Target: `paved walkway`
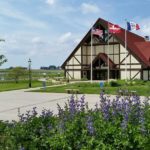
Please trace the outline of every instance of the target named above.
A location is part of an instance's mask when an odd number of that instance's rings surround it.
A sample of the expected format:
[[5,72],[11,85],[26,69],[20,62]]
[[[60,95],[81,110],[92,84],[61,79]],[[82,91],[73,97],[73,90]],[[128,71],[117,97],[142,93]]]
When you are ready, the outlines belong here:
[[[61,106],[63,107],[65,103],[69,99],[71,95],[64,93],[47,93],[29,92],[29,90],[38,89],[40,88],[33,88],[31,89],[25,89],[12,91],[0,92],[0,120],[18,120],[18,112],[19,110],[22,115],[22,113],[26,113],[27,110],[32,110],[33,107],[37,107],[37,111],[40,113],[43,109],[43,108],[52,110],[56,115],[57,113],[57,103]],[[93,108],[98,101],[99,103],[99,95],[95,94],[85,94],[85,101],[88,102],[90,108]],[[78,94],[77,96],[78,100],[82,95]],[[116,97],[115,96],[111,96],[112,99]],[[143,97],[140,99],[144,99],[144,97]],[[61,86],[59,85],[54,85],[57,86]]]
[[[31,92],[27,92],[32,89],[27,89],[23,90],[18,90],[12,91],[0,92],[0,120],[18,120],[17,113],[18,115],[18,110],[21,112],[19,113],[25,113],[27,109],[28,110],[32,110],[33,107],[37,107],[38,112],[40,113],[43,108],[49,109],[49,108],[55,113],[57,113],[57,103],[61,104],[60,105],[60,106],[64,106],[65,102],[67,102],[67,101],[71,95],[63,93],[45,93]],[[99,100],[99,95],[88,94],[84,96],[87,102],[88,102],[90,107],[94,106]],[[79,99],[82,95],[77,95]],[[21,108],[19,109],[17,108]]]

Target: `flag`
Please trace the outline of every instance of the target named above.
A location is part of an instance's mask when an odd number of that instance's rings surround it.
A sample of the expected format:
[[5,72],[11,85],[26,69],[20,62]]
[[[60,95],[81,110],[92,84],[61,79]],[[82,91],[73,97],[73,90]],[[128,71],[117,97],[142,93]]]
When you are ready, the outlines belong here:
[[108,26],[109,30],[108,28],[110,34],[111,33],[115,33],[113,34],[117,33],[120,33],[121,29],[119,25],[113,24],[109,24]]
[[127,22],[127,29],[128,31],[135,30],[139,30],[140,28],[138,24],[134,22]]
[[92,29],[92,34],[94,35],[98,35],[100,37],[104,36],[103,35],[103,30],[97,29]]

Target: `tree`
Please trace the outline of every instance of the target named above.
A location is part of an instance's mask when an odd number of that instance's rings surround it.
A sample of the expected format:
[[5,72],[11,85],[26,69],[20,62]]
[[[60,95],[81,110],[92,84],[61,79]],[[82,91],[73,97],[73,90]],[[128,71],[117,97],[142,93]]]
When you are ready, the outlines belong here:
[[[7,62],[7,60],[5,56],[4,55],[0,55],[0,67],[3,63]],[[5,40],[4,39],[0,39],[0,42],[5,42]]]
[[0,55],[0,67],[3,63],[7,62],[7,60],[5,56],[4,55]]
[[15,80],[16,83],[18,83],[20,78],[22,77],[22,78],[26,77],[24,76],[27,75],[27,70],[21,67],[16,67],[12,69],[11,69],[9,73],[10,74],[8,74],[11,79]]

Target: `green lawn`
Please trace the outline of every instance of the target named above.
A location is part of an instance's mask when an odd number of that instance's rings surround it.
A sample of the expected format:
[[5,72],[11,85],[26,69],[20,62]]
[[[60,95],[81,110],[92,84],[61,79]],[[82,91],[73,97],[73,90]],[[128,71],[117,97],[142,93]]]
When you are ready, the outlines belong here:
[[[150,82],[147,82],[143,83],[145,82],[139,83],[141,82],[135,83],[133,84],[135,85],[131,85],[133,83],[128,84],[130,85],[125,84],[122,83],[122,81],[117,81],[118,85],[116,86],[107,85],[107,83],[104,87],[105,93],[107,94],[111,94],[115,95],[117,94],[119,89],[126,90],[128,90],[130,94],[131,91],[136,91],[137,94],[143,96],[150,96]],[[36,92],[43,92],[60,93],[65,93],[66,91],[66,89],[79,89],[80,93],[83,94],[99,94],[101,90],[99,84],[99,83],[77,83],[73,84],[69,84],[65,86],[56,87],[52,87],[48,88],[47,89],[43,91],[43,89],[39,90],[34,91]]]
[[[11,82],[0,82],[0,92],[3,91],[15,90],[20,89],[25,89],[29,88],[29,84],[28,81],[20,81],[19,83]],[[42,86],[42,82],[36,81],[32,81],[32,87],[38,87]],[[46,84],[49,85],[50,85],[50,83]]]

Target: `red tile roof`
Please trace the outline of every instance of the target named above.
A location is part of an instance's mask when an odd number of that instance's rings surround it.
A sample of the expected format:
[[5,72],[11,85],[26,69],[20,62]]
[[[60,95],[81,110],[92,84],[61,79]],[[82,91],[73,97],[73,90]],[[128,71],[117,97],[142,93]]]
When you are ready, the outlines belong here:
[[[127,31],[127,49],[136,59],[142,63],[144,67],[150,67],[150,41],[144,41],[146,40],[142,37],[131,32]],[[111,34],[118,39],[119,42],[123,45],[125,45],[125,32],[126,30],[122,28],[121,27],[121,32],[116,34]],[[106,29],[108,25],[108,22],[100,18],[99,17],[98,21],[101,25],[102,22],[102,24]]]

